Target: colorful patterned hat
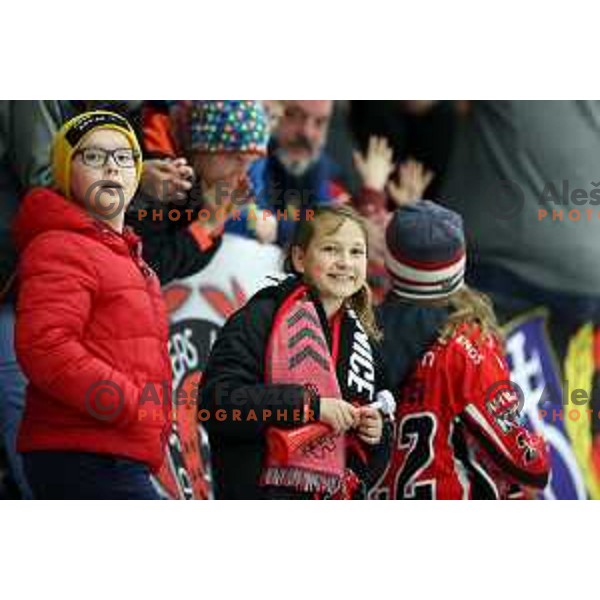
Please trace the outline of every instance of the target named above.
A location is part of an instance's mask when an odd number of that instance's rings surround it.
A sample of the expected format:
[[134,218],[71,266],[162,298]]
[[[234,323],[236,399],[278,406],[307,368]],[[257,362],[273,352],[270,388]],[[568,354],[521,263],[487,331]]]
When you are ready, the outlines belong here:
[[269,135],[268,122],[265,112],[261,103],[257,101],[241,100],[231,101],[227,99],[217,101],[192,101],[190,117],[191,141],[191,149],[196,152],[218,153],[223,152],[233,152],[266,154],[267,144]]

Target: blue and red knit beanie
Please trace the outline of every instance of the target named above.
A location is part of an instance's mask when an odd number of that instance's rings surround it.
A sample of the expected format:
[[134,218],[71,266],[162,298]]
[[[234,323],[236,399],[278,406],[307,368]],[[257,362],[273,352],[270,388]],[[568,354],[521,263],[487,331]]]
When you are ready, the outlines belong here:
[[463,286],[466,261],[466,248],[462,218],[459,214],[427,200],[421,200],[412,205],[396,210],[386,230],[385,263],[391,277],[394,293],[401,297],[413,300],[443,298],[447,297]]
[[225,152],[232,152],[266,154],[269,133],[268,120],[262,104],[258,101],[242,100],[219,100],[215,101],[192,101],[190,116],[191,150],[195,152],[218,153]]

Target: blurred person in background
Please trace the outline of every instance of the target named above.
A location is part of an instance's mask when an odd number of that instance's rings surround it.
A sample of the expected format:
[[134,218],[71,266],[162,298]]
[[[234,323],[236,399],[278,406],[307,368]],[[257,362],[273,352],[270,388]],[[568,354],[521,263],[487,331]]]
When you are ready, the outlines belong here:
[[[257,238],[264,242],[274,241],[276,229],[274,219],[264,219],[254,211],[257,183],[249,176],[250,166],[266,152],[268,136],[267,118],[261,105],[255,101],[190,101],[177,108],[186,114],[179,124],[183,129],[173,126],[175,145],[183,156],[167,155],[158,161],[158,176],[151,185],[143,186],[128,215],[128,221],[144,240],[144,257],[158,273],[162,284],[197,273],[208,264],[220,246],[222,233],[226,232]],[[159,179],[164,175],[167,179],[172,174],[175,180]]]
[[254,176],[265,182],[264,193],[259,196],[259,206],[274,211],[286,211],[287,219],[278,218],[276,242],[283,247],[290,239],[296,223],[291,216],[298,211],[302,220],[306,218],[306,211],[317,206],[337,204],[348,200],[348,194],[339,181],[340,171],[325,150],[334,104],[332,100],[287,100],[280,103],[282,112],[272,133],[267,159],[254,166]]

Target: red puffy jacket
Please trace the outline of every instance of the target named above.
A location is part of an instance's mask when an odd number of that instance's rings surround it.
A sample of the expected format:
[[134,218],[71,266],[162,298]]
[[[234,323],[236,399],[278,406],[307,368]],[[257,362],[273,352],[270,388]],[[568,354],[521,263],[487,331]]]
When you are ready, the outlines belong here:
[[171,387],[171,369],[167,350],[168,326],[158,279],[142,259],[139,237],[128,231],[121,235],[50,189],[38,188],[26,194],[14,224],[14,235],[20,255],[16,332],[16,355],[29,381],[25,411],[18,439],[18,451],[49,450],[72,450],[110,454],[143,462],[156,472],[163,458],[163,431],[167,430]]

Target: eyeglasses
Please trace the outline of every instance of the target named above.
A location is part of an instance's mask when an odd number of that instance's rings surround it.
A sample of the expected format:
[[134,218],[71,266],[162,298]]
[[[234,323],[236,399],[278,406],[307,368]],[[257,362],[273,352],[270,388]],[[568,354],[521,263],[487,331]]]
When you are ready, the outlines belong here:
[[113,158],[114,163],[119,167],[124,168],[131,168],[135,166],[136,162],[139,158],[139,154],[132,149],[128,148],[119,148],[112,150],[108,150],[100,148],[88,147],[76,151],[74,155],[80,155],[83,163],[87,166],[94,168],[99,168],[103,167],[107,164],[109,156]]

